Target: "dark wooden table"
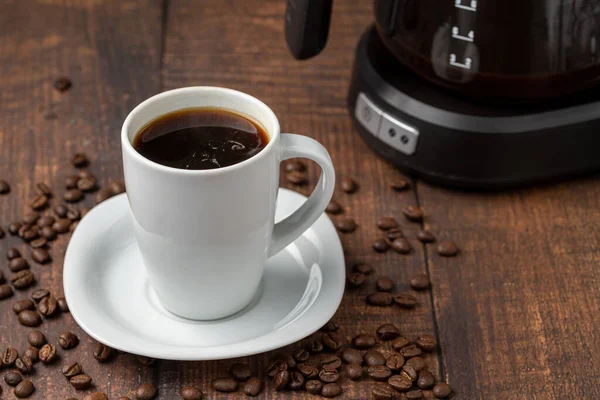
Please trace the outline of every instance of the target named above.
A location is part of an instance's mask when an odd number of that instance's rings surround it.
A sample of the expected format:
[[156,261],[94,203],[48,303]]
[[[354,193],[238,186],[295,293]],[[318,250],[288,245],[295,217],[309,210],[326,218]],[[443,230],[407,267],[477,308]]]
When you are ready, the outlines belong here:
[[[345,105],[354,48],[360,34],[372,20],[370,0],[340,0],[335,2],[330,41],[322,56],[307,62],[296,62],[287,52],[283,32],[284,0],[118,1],[7,0],[0,3],[0,177],[12,183],[12,193],[0,197],[0,222],[4,228],[27,210],[35,182],[46,182],[62,194],[65,177],[73,173],[68,161],[73,152],[84,151],[92,157],[91,169],[104,185],[122,175],[119,139],[120,125],[129,111],[145,98],[164,90],[191,85],[221,85],[245,91],[265,101],[278,114],[284,131],[301,133],[318,139],[330,150],[339,177],[354,176],[362,186],[354,196],[338,191],[336,197],[344,206],[345,215],[354,217],[361,227],[353,234],[341,235],[349,265],[360,260],[373,263],[379,275],[390,275],[403,291],[411,275],[420,272],[430,275],[433,290],[417,294],[420,305],[413,311],[365,306],[364,296],[373,290],[373,282],[346,294],[335,318],[348,337],[389,321],[398,324],[406,337],[426,332],[438,336],[442,349],[427,358],[431,371],[452,385],[456,399],[600,399],[600,293],[599,262],[600,182],[592,178],[496,194],[457,193],[416,180],[411,191],[396,194],[388,185],[401,174],[374,154],[355,133]],[[209,398],[244,398],[243,394],[219,395],[209,388],[212,379],[224,375],[232,361],[198,362],[161,361],[150,367],[138,364],[131,355],[121,355],[109,364],[98,364],[92,356],[93,343],[66,314],[41,326],[52,341],[66,328],[77,332],[83,340],[76,350],[61,353],[61,363],[79,359],[99,389],[115,399],[147,381],[159,386],[159,399],[176,399],[182,384],[200,385]],[[419,204],[428,214],[424,224],[441,239],[452,238],[463,249],[459,257],[445,259],[413,239],[420,225],[405,222],[400,212],[408,204]],[[377,216],[397,216],[416,249],[411,255],[373,253],[370,243],[381,236],[374,223]],[[35,399],[83,398],[61,377],[60,368],[37,365]],[[0,347],[26,348],[26,328],[19,325],[11,309],[12,300],[28,296],[28,290],[0,303]],[[62,260],[68,237],[63,237],[53,244],[51,266],[32,265],[40,286],[62,294]],[[367,399],[372,382],[344,382],[344,399]],[[72,90],[61,94],[53,88],[54,78],[65,74],[73,80]],[[262,398],[311,398],[305,393],[273,392],[269,385]],[[243,359],[259,371],[277,352]],[[17,238],[8,237],[0,241],[2,255],[11,246],[27,249]],[[318,173],[311,165],[311,179],[315,183]],[[13,398],[2,381],[5,398]],[[0,269],[9,275],[5,260]],[[84,204],[93,206],[93,195]],[[285,350],[299,349],[301,342]]]

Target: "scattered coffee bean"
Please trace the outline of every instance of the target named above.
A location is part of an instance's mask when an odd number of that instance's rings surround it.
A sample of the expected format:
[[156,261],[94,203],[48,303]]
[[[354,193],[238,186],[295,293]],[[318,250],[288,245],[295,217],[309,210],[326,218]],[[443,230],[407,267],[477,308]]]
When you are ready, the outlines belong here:
[[322,390],[323,386],[322,382],[318,380],[310,380],[306,382],[305,387],[306,391],[310,393],[311,394],[320,394]]
[[334,321],[330,320],[319,330],[322,332],[334,332],[338,331],[339,327],[339,325]]
[[72,156],[71,160],[71,164],[75,167],[77,168],[81,168],[85,167],[89,164],[89,160],[87,156],[85,154],[81,153],[77,153]]
[[109,400],[105,393],[99,392],[95,392],[90,394],[89,394],[84,397],[83,400]]
[[[68,212],[68,208],[66,205],[62,204],[60,205],[59,205],[54,208],[54,212],[56,216],[58,219],[65,218]],[[73,177],[71,178],[75,178],[75,184],[71,187],[66,187],[69,189],[76,187],[76,181],[79,177]]]
[[247,380],[248,379],[252,376],[252,373],[250,368],[247,364],[241,363],[235,363],[230,367],[229,371],[232,377],[238,381],[242,382]]
[[440,256],[447,257],[453,257],[457,255],[459,251],[459,250],[455,243],[451,241],[443,241],[438,244],[437,248],[437,252]]
[[369,367],[377,366],[381,366],[385,365],[385,357],[378,351],[371,349],[364,354],[364,360],[365,364]]
[[428,389],[432,388],[435,384],[435,378],[433,374],[429,371],[427,370],[423,370],[419,372],[417,383],[417,384],[420,389]]
[[377,279],[376,284],[377,290],[383,292],[391,292],[394,288],[394,283],[392,279],[386,276],[382,276]]
[[66,350],[71,349],[77,346],[79,342],[79,338],[74,334],[70,332],[64,332],[59,335],[58,342],[61,347],[62,348]]
[[417,303],[417,299],[412,295],[407,293],[402,293],[404,294],[399,294],[394,297],[394,301],[399,307],[407,309],[411,309],[415,307]]
[[309,182],[308,181],[308,177],[306,173],[304,172],[296,171],[292,171],[287,173],[286,174],[286,179],[288,182],[299,186],[304,185]]
[[58,304],[56,298],[52,295],[45,297],[39,302],[38,306],[38,310],[43,316],[47,318],[55,315],[59,309],[58,308]]
[[361,352],[355,349],[349,348],[345,348],[341,353],[341,358],[345,363],[352,364],[362,364],[363,360],[363,356]]
[[393,295],[387,292],[376,292],[368,295],[366,299],[367,303],[371,305],[378,306],[390,306],[393,302]]
[[290,375],[289,387],[293,390],[299,390],[303,388],[305,383],[305,379],[303,375],[297,371],[293,371]]
[[388,379],[388,384],[396,390],[401,392],[405,392],[411,389],[413,382],[409,376],[404,373],[399,374],[401,375],[394,375]]
[[371,335],[362,333],[357,335],[352,339],[352,345],[355,347],[359,349],[368,349],[374,347],[377,343],[377,341],[375,337]]
[[410,205],[412,206],[407,206],[403,211],[404,216],[409,220],[414,222],[418,222],[422,221],[424,217],[424,213],[422,209],[420,207],[414,206]]
[[393,190],[398,191],[404,191],[409,189],[410,188],[410,184],[407,180],[401,179],[397,179],[397,180],[393,182],[390,186]]
[[416,345],[420,347],[423,351],[430,352],[434,352],[437,348],[437,341],[435,337],[431,335],[421,335],[415,340]]
[[374,271],[374,269],[371,264],[367,263],[358,263],[354,265],[353,266],[352,268],[354,272],[364,273],[362,274],[368,275],[372,274]]
[[288,354],[285,354],[283,358],[287,365],[288,365],[288,369],[292,369],[296,367],[296,362],[292,355]]
[[7,258],[9,261],[14,259],[17,258],[21,257],[21,254],[19,250],[13,247],[7,250]]
[[36,263],[41,264],[45,264],[50,262],[51,258],[47,250],[43,248],[34,248],[31,252],[31,257]]
[[392,217],[382,217],[378,219],[376,223],[378,228],[385,231],[392,229],[398,228],[398,222]]
[[312,353],[319,353],[323,351],[323,345],[320,339],[315,339],[313,340],[312,340],[309,347],[309,351]]
[[50,187],[47,184],[43,183],[37,183],[35,186],[35,188],[36,192],[40,195],[44,195],[48,197],[52,197],[52,191]]
[[46,344],[47,342],[45,336],[41,331],[37,330],[32,330],[28,333],[27,338],[28,342],[33,346],[39,348]]
[[34,393],[35,389],[35,388],[32,382],[28,380],[23,380],[15,387],[13,392],[16,397],[19,398],[26,398],[30,396]]
[[12,273],[13,272],[18,272],[29,268],[29,264],[25,258],[21,257],[17,257],[9,261],[8,266]]
[[334,332],[327,332],[322,334],[321,340],[325,348],[329,350],[334,351],[338,350],[341,346],[342,344],[342,340],[341,335],[338,334]]
[[342,363],[341,359],[338,357],[333,355],[325,358],[321,361],[321,366],[323,369],[330,370],[336,370],[341,367]]
[[368,368],[367,373],[370,378],[376,381],[387,381],[392,374],[392,372],[389,368],[384,365],[380,365],[382,366],[373,366]]
[[322,396],[327,398],[331,398],[339,396],[343,391],[341,386],[337,383],[329,383],[324,385],[321,391]]
[[346,366],[345,370],[347,375],[350,380],[355,381],[359,380],[362,378],[363,370],[360,364],[355,363],[351,363]]
[[418,400],[423,399],[424,396],[422,391],[420,389],[417,389],[409,391],[406,394],[406,399],[409,400]]
[[26,289],[34,283],[34,277],[30,270],[23,270],[16,273],[11,277],[10,281],[14,287],[20,290]]
[[96,193],[95,198],[96,203],[98,204],[112,197],[112,193],[107,189],[103,189],[105,188],[101,189]]
[[50,294],[50,292],[46,289],[41,288],[43,289],[38,289],[33,291],[31,294],[31,298],[37,303],[38,303],[44,298],[49,296]]
[[413,249],[411,244],[410,243],[407,239],[403,237],[400,237],[393,240],[390,245],[393,250],[400,254],[407,254],[411,253]]
[[431,284],[430,283],[429,277],[425,274],[418,274],[411,278],[409,282],[411,287],[415,290],[424,290],[429,289]]
[[30,346],[23,352],[23,357],[28,357],[34,363],[38,362],[39,360],[39,351],[36,347]]
[[400,374],[406,374],[414,383],[418,378],[418,373],[411,365],[407,365],[406,362],[402,369],[402,373]]
[[106,362],[110,360],[111,359],[114,352],[112,348],[101,343],[98,343],[95,348],[93,353],[95,358],[100,362]]
[[388,246],[387,242],[383,239],[378,239],[373,242],[372,247],[375,252],[382,253],[386,252],[388,250]]
[[54,223],[52,227],[53,230],[60,234],[68,232],[70,226],[72,221],[66,218],[61,218]]
[[33,226],[28,229],[24,231],[22,236],[21,236],[25,241],[29,242],[39,237],[39,228],[36,227],[38,226]]
[[282,360],[276,360],[267,368],[266,372],[269,377],[274,378],[276,374],[282,370],[287,370],[288,366],[286,362]]
[[401,354],[397,353],[392,353],[387,359],[385,364],[388,368],[394,372],[396,372],[400,371],[403,366],[405,362],[404,358]]
[[138,363],[144,366],[150,366],[154,364],[156,359],[139,355],[136,355],[135,358]]
[[77,202],[83,199],[84,195],[82,191],[78,189],[70,189],[65,192],[65,193],[63,197],[66,202],[73,203]]
[[436,239],[434,235],[430,231],[426,230],[419,230],[417,234],[417,239],[423,243],[430,243],[435,241]]
[[4,180],[0,180],[0,195],[4,195],[9,193],[10,191],[10,185]]
[[77,182],[77,189],[83,192],[88,192],[93,191],[96,187],[96,183],[97,185],[96,179],[92,176],[88,177],[80,178]]
[[8,347],[2,354],[1,363],[4,367],[9,367],[13,366],[17,358],[19,357],[18,350],[12,347]]
[[376,384],[372,390],[371,395],[374,400],[400,400],[401,398],[399,393],[390,386],[386,384]]
[[[154,399],[157,395],[158,391],[154,385],[150,384],[142,384],[136,389],[135,394],[137,400],[150,400]],[[236,389],[237,387],[237,382],[236,384]]]
[[65,76],[61,76],[54,81],[54,88],[60,92],[64,92],[68,90],[72,87],[72,83],[71,79]]
[[[76,189],[77,187],[77,182],[78,182],[80,178],[79,177],[75,175],[76,176],[71,176],[67,177],[65,181],[65,185],[66,189]],[[60,218],[65,216],[61,216],[57,212],[57,216],[58,214]]]
[[341,180],[340,185],[343,191],[347,193],[354,193],[358,190],[359,186],[357,182],[353,179],[348,177],[346,177]]
[[60,297],[57,299],[57,303],[59,308],[62,312],[69,312],[69,309],[68,304],[65,298],[66,297]]
[[42,227],[40,231],[40,235],[47,240],[50,241],[54,240],[57,236],[57,232],[51,227]]
[[[200,389],[194,386],[185,386],[181,389],[180,394],[183,400],[201,400],[202,398],[202,393]],[[246,394],[251,396],[255,396],[259,393],[254,394],[250,394],[246,393]],[[246,391],[246,386],[244,389],[245,393]],[[258,378],[254,378],[252,379],[256,379]]]
[[364,283],[366,279],[366,275],[362,273],[358,272],[351,272],[347,277],[347,285],[350,287],[354,288],[359,287]]
[[18,315],[18,319],[20,324],[27,327],[35,327],[40,326],[42,322],[41,318],[37,312],[30,310],[22,310]]
[[306,171],[306,168],[307,170],[306,164],[299,160],[294,159],[292,160],[288,160],[285,164],[285,170],[286,172],[297,171],[301,171],[299,172]]
[[10,386],[13,387],[17,385],[22,381],[22,377],[18,372],[10,371],[4,375],[4,377],[5,383]]
[[421,356],[422,352],[420,348],[413,344],[401,348],[400,352],[405,358],[409,358],[419,356]]
[[12,289],[9,285],[3,284],[5,285],[0,285],[0,300],[2,300],[10,297],[13,295],[13,291]]
[[350,233],[354,232],[357,228],[358,226],[353,218],[342,218],[338,220],[335,223],[337,230],[343,233]]
[[33,248],[37,249],[38,248],[42,248],[46,246],[47,244],[47,239],[42,237],[31,241],[30,243],[30,247]]
[[398,327],[396,325],[389,323],[385,323],[378,327],[377,332],[376,330],[377,335],[380,339],[381,340],[387,341],[388,340],[392,340],[400,336],[400,332]]
[[40,217],[40,213],[33,211],[27,213],[23,216],[22,221],[24,225],[31,225],[37,222],[37,221]]
[[[83,390],[87,389],[91,386],[92,380],[92,379],[89,375],[82,373],[79,374],[74,376],[72,376],[69,380],[70,384],[77,390]],[[144,399],[151,399],[155,397],[153,397],[141,397]],[[136,396],[137,394],[139,392],[136,392]],[[138,398],[140,398],[139,395]]]
[[405,365],[410,366],[417,372],[419,372],[424,369],[426,368],[426,364],[425,360],[421,357],[420,356],[416,356],[411,358],[406,361]]
[[31,227],[31,225],[29,224],[25,224],[21,225],[18,231],[18,235],[20,238],[24,238],[25,234]]
[[38,211],[43,209],[48,206],[48,202],[49,200],[47,196],[43,194],[39,195],[38,195],[31,201],[30,206],[32,209]]
[[318,377],[319,371],[317,368],[311,365],[307,364],[298,364],[297,368],[303,376],[304,376],[308,379],[313,379],[317,377]]
[[329,383],[336,382],[340,377],[339,373],[337,370],[333,370],[321,369],[318,375],[320,380],[325,383]]
[[398,338],[392,342],[392,348],[397,351],[399,351],[403,348],[411,344],[411,341],[407,338],[403,337],[399,337],[401,338]]
[[284,389],[288,384],[290,379],[290,373],[286,370],[280,370],[275,376],[273,380],[273,386],[276,391],[280,391]]
[[125,192],[126,188],[125,184],[121,181],[111,181],[109,185],[109,191],[110,191],[112,195],[117,195]]
[[43,345],[39,352],[39,357],[41,362],[45,364],[49,364],[53,362],[55,360],[57,355],[55,346],[51,344],[47,344]]
[[80,169],[77,173],[77,175],[79,179],[86,178],[91,178],[89,177],[95,178],[95,177],[89,170],[85,169]]
[[336,201],[332,199],[329,203],[326,208],[326,212],[330,214],[335,215],[340,214],[343,210],[342,206]]
[[15,362],[15,367],[23,374],[30,374],[33,370],[33,362],[29,357],[25,356],[18,358]]
[[25,310],[35,310],[35,306],[33,302],[29,299],[24,299],[16,301],[13,305],[13,310],[17,315],[21,312]]
[[446,398],[450,395],[452,391],[449,385],[445,383],[441,382],[439,383],[438,383],[434,386],[432,391],[433,395],[437,398]]
[[303,349],[299,349],[294,355],[294,359],[298,362],[304,362],[308,360],[310,356],[310,354],[307,350]]

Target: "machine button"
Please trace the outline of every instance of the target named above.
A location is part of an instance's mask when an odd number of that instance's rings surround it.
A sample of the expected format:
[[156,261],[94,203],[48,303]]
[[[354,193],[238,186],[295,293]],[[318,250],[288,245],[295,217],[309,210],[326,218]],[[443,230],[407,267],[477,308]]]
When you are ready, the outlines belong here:
[[375,136],[378,135],[380,123],[382,118],[382,111],[372,103],[364,93],[359,93],[356,103],[355,114],[356,119],[363,125],[365,129]]
[[396,149],[408,155],[415,154],[419,133],[417,129],[406,124],[385,113],[383,113],[378,137],[384,142]]

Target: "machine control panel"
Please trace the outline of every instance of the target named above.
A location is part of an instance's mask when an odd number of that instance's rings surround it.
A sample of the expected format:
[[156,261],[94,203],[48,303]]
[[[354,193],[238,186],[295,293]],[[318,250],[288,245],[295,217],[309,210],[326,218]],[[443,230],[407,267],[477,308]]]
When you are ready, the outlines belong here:
[[382,111],[376,106],[372,103],[364,93],[360,93],[357,98],[355,110],[355,116],[358,121],[362,124],[364,128],[372,134],[372,135],[377,136],[379,131],[379,127],[381,122],[382,116]]

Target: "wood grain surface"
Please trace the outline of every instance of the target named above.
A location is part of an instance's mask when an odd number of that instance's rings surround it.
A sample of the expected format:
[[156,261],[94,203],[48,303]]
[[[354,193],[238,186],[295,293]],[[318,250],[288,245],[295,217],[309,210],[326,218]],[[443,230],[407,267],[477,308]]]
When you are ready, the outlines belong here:
[[[244,91],[264,100],[278,114],[283,131],[303,134],[320,140],[331,153],[339,178],[353,177],[361,184],[358,192],[350,195],[338,190],[334,196],[344,207],[343,216],[353,216],[360,226],[353,234],[341,234],[348,266],[360,261],[373,263],[378,275],[388,275],[396,281],[397,291],[409,291],[407,282],[416,272],[429,274],[434,288],[416,294],[420,303],[414,311],[366,306],[364,297],[374,289],[374,278],[358,290],[348,290],[334,319],[347,339],[360,332],[371,332],[384,322],[395,322],[406,337],[426,333],[438,336],[442,350],[426,357],[430,370],[453,386],[455,399],[600,399],[600,280],[595,270],[599,260],[600,183],[594,178],[498,194],[454,192],[414,180],[412,191],[394,192],[388,185],[403,175],[374,154],[355,133],[345,103],[356,41],[372,20],[370,0],[336,0],[329,42],[322,55],[310,61],[296,62],[287,51],[283,31],[285,0],[120,1],[82,0],[18,0],[0,2],[0,178],[12,184],[11,194],[0,197],[0,227],[20,219],[34,195],[34,183],[45,182],[61,197],[65,178],[75,172],[68,160],[78,150],[90,155],[91,169],[103,186],[122,176],[119,137],[120,125],[129,111],[144,99],[163,90],[192,85],[221,85]],[[233,360],[206,362],[157,361],[153,366],[143,366],[131,355],[121,354],[109,363],[100,364],[92,357],[93,343],[68,314],[45,321],[41,328],[52,342],[66,329],[78,333],[82,343],[74,350],[60,352],[61,359],[53,366],[36,365],[34,399],[82,398],[88,391],[76,393],[60,373],[60,365],[77,360],[94,380],[95,387],[113,399],[130,394],[141,383],[154,383],[159,389],[159,399],[177,399],[182,385],[198,385],[209,399],[247,398],[242,394],[219,394],[210,388],[211,380],[225,375]],[[434,252],[435,245],[421,246],[414,237],[421,225],[404,221],[400,210],[410,205],[420,204],[426,212],[425,224],[440,239],[452,239],[462,248],[459,257],[443,259]],[[373,252],[371,242],[382,236],[374,222],[381,216],[395,216],[416,250],[410,255]],[[24,351],[28,329],[19,325],[10,305],[17,299],[29,296],[31,289],[0,302],[0,350],[10,345]],[[68,238],[64,236],[52,244],[53,262],[45,267],[31,263],[37,279],[36,288],[45,287],[62,296],[62,262]],[[282,350],[241,359],[261,377],[269,360],[305,346],[309,338]],[[343,399],[369,399],[372,382],[342,380]],[[302,399],[315,397],[302,392],[274,392],[269,383],[260,398]],[[73,80],[73,89],[61,94],[53,88],[53,80],[64,74]],[[8,236],[0,241],[0,254],[15,245],[30,256],[20,239]],[[15,398],[1,379],[4,398]],[[317,182],[318,170],[310,165],[311,182]],[[1,262],[0,271],[10,276],[5,260]],[[87,196],[84,205],[94,206],[93,196]],[[389,354],[389,344],[380,348]],[[311,188],[299,188],[306,195]]]

